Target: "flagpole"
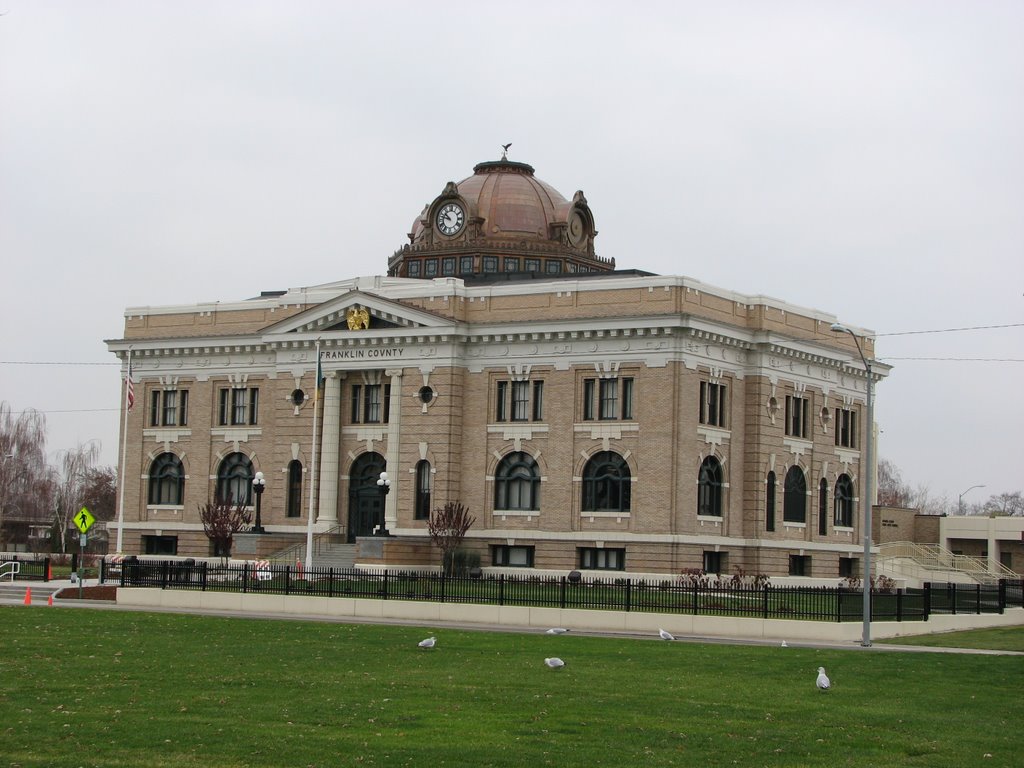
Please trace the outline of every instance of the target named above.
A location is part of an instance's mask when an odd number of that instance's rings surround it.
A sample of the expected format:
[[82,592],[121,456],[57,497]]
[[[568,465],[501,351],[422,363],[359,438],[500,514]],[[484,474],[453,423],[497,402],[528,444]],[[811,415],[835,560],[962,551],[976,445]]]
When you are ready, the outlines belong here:
[[128,422],[128,416],[132,405],[130,396],[132,373],[131,367],[132,347],[129,347],[127,361],[127,374],[125,378],[125,406],[122,433],[122,446],[120,472],[121,487],[119,497],[119,505],[116,546],[116,553],[121,555],[123,542],[124,501],[126,478],[126,471],[125,467],[127,446]]
[[305,569],[308,573],[313,564],[312,556],[313,542],[313,520],[316,483],[316,470],[318,435],[317,437],[319,392],[321,381],[320,339],[316,339],[315,391],[314,398],[312,454],[310,477],[310,488],[308,518],[307,523]]

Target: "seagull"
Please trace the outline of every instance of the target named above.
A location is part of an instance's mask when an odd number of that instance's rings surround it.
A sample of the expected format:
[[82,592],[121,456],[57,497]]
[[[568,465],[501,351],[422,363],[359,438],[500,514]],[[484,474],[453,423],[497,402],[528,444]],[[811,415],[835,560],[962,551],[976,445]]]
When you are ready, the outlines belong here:
[[434,647],[436,643],[436,637],[432,636],[419,642],[418,645],[420,648],[429,649]]
[[816,680],[816,687],[822,690],[827,690],[830,688],[831,684],[829,679],[825,672],[824,667],[818,667],[818,674]]
[[545,658],[544,661],[549,668],[556,669],[560,668],[565,666],[565,662],[561,659],[557,657],[553,657],[549,658]]
[[659,628],[659,636],[661,639],[670,641],[675,640],[675,637],[670,633],[663,629]]
[[558,635],[563,634],[569,632],[569,629],[558,627],[546,630],[546,634],[553,635]]
[[782,649],[783,648],[787,648],[788,646],[787,642],[784,639],[781,644]]

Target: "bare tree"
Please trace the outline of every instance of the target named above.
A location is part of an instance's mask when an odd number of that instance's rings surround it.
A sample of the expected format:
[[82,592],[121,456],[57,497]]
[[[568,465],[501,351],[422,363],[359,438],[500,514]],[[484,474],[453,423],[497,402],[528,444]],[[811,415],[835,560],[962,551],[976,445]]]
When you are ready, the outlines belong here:
[[470,515],[467,507],[460,502],[456,501],[447,503],[442,507],[435,509],[430,515],[427,522],[428,531],[434,544],[442,551],[442,567],[449,576],[454,572],[454,554],[463,540],[466,533],[477,519]]
[[97,519],[108,521],[114,518],[116,510],[116,501],[117,481],[116,470],[110,466],[103,466],[90,469],[87,473],[84,491],[84,502]]
[[986,512],[998,516],[1015,516],[1024,515],[1024,496],[1019,490],[1018,492],[997,494],[990,497],[983,507]]
[[10,512],[20,520],[48,519],[48,508],[45,495],[47,489],[46,432],[45,416],[37,410],[26,410],[15,416],[7,402],[0,402],[0,549],[6,542],[4,519]]
[[220,554],[224,562],[230,555],[233,536],[251,524],[252,515],[241,502],[233,507],[230,500],[216,496],[213,502],[208,502],[198,507],[205,534],[214,544],[215,552]]
[[71,527],[71,522],[86,503],[86,492],[89,485],[89,476],[100,456],[100,444],[93,439],[86,443],[79,443],[77,448],[61,451],[57,456],[57,465],[53,470],[53,517],[57,527],[57,534],[60,538],[60,552],[68,552],[68,531]]
[[893,462],[887,459],[882,459],[878,462],[877,473],[877,503],[884,506],[901,507],[907,507],[911,505],[911,499],[915,495],[908,484],[903,480],[900,470]]

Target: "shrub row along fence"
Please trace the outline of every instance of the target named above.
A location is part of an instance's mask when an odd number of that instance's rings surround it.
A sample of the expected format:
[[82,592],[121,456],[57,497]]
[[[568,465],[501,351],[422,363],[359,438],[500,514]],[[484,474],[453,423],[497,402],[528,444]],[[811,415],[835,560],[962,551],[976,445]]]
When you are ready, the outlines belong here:
[[[682,579],[671,580],[615,579],[505,575],[449,576],[445,574],[386,570],[374,573],[355,569],[305,569],[261,563],[257,565],[215,565],[185,561],[146,561],[126,559],[116,570],[104,560],[100,581],[129,586],[191,590],[460,603],[674,613],[780,619],[847,621],[862,620],[863,594],[859,588],[710,584]],[[871,598],[872,620],[926,620],[931,613],[1001,613],[1007,605],[1024,607],[1024,581],[1001,581],[998,585],[927,584],[921,589],[873,590]]]

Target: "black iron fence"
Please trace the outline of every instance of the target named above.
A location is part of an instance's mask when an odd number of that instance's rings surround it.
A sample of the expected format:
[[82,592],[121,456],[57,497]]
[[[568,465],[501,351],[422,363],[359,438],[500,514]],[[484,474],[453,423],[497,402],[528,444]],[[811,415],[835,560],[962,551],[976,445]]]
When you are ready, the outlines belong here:
[[[27,581],[50,581],[50,558],[24,559],[16,557],[0,557],[0,566],[10,563],[17,563],[17,570],[13,572],[13,579]],[[9,569],[4,569],[5,575]]]
[[[494,605],[592,609],[780,619],[836,621],[858,621],[863,619],[863,594],[860,588],[711,584],[683,579],[581,578],[578,574],[558,577],[508,575],[450,576],[435,572],[317,568],[307,569],[262,563],[242,565],[215,565],[202,562],[127,559],[115,566],[105,560],[101,568],[100,583],[115,581],[122,586],[250,593],[468,603]],[[926,585],[920,589],[874,590],[871,595],[871,620],[926,620],[931,613],[1001,613],[1007,605],[1024,607],[1023,581],[1002,581],[996,585]]]

